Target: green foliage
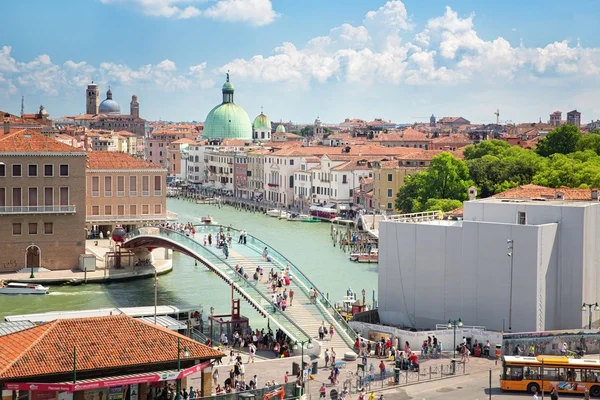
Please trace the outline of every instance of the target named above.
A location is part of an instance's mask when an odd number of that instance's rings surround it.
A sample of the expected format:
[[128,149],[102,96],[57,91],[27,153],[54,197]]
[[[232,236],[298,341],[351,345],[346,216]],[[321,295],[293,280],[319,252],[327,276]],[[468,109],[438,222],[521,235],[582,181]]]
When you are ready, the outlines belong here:
[[458,200],[448,199],[430,199],[423,205],[423,211],[434,211],[441,210],[442,212],[446,212],[454,210],[458,208],[462,207],[462,201]]
[[507,142],[499,140],[487,140],[483,141],[476,145],[471,145],[467,146],[464,150],[464,156],[466,160],[470,160],[480,158],[486,155],[498,156],[511,147],[511,145]]
[[578,151],[593,150],[596,154],[600,154],[600,134],[587,134],[581,138],[578,142],[576,146],[576,150]]
[[593,150],[589,150],[582,152],[577,152],[566,155],[560,154],[555,154],[549,157],[548,163],[547,167],[537,173],[533,179],[533,183],[544,186],[557,188],[562,186],[571,187],[600,187],[600,157]]
[[309,136],[313,136],[314,132],[314,131],[312,126],[305,126],[302,128],[301,129],[299,134],[304,137]]
[[409,176],[405,179],[405,184],[398,192],[395,204],[396,208],[406,213],[423,211],[430,199],[456,200],[461,202],[467,199],[468,195],[468,188],[474,185],[473,181],[469,178],[469,171],[465,162],[456,158],[449,153],[443,153],[434,157],[429,168],[416,174]]
[[535,151],[542,156],[547,157],[557,153],[562,154],[568,154],[574,152],[578,143],[582,136],[577,126],[573,125],[564,125],[556,128],[547,134],[545,138],[541,139],[536,147]]

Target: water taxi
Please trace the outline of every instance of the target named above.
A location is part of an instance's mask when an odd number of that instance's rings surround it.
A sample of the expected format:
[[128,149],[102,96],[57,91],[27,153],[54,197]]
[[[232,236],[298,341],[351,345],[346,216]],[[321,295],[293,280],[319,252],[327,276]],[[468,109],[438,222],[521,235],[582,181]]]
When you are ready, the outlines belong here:
[[376,250],[372,250],[371,252],[367,253],[351,253],[349,259],[352,261],[362,263],[378,263],[378,251]]
[[300,221],[310,223],[322,222],[321,221],[319,218],[317,218],[309,216],[307,216]]
[[304,214],[293,213],[289,213],[286,219],[288,220],[286,221],[301,221],[306,218],[309,218],[309,216]]
[[204,216],[200,218],[202,224],[211,225],[217,224],[211,216]]
[[5,284],[0,282],[0,294],[16,295],[23,294],[29,294],[44,295],[49,292],[49,288],[38,284],[12,282]]
[[266,214],[269,216],[273,217],[282,218],[287,218],[288,214],[286,211],[277,209],[270,209],[272,210],[268,210]]

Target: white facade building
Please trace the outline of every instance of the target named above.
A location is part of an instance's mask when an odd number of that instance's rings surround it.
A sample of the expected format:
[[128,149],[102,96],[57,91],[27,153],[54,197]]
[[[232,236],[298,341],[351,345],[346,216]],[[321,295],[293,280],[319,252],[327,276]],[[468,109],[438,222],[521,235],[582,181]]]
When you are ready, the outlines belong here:
[[312,175],[311,170],[312,168],[320,165],[320,158],[311,156],[302,158],[300,165],[299,170],[294,173],[294,204],[302,210],[308,209],[311,203],[312,195]]
[[372,168],[369,161],[360,157],[349,157],[329,155],[325,155],[321,157],[320,166],[312,168],[312,203],[318,203],[333,202],[337,203],[350,204],[353,202],[353,189],[360,185],[360,178],[373,176]]
[[[187,179],[188,183],[202,184],[207,183],[207,177],[205,167],[204,156],[205,146],[198,144],[192,144],[187,149],[187,159],[185,162],[182,155],[182,171],[187,171]],[[184,161],[186,164],[187,168],[184,168]]]
[[[379,227],[379,313],[382,323],[421,328],[429,328],[452,319],[462,318],[466,325],[484,326],[488,329],[509,331],[511,277],[511,260],[513,264],[512,293],[512,332],[581,328],[587,324],[588,313],[581,311],[582,303],[593,303],[598,300],[600,275],[600,203],[588,201],[491,199],[465,202],[463,221],[438,221],[418,223],[382,222]],[[508,254],[507,240],[513,240],[512,259]],[[593,322],[597,327],[599,314],[595,313]]]

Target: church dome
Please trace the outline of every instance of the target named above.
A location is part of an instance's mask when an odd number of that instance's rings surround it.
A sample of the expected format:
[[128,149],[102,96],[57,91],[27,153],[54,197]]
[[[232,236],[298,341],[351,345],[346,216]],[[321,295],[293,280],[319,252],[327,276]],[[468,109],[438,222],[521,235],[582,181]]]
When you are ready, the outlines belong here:
[[286,131],[285,126],[281,123],[277,126],[276,131],[276,132],[281,133],[285,133]]
[[211,110],[204,121],[203,138],[208,139],[237,139],[252,140],[252,125],[248,115],[244,109],[233,102],[234,87],[229,80],[229,74],[227,74],[227,80],[223,87],[223,102]]
[[118,103],[112,99],[112,93],[110,89],[107,92],[107,98],[99,104],[99,114],[120,114],[120,107]]
[[253,129],[256,131],[271,131],[271,122],[268,117],[261,112],[261,114],[254,119],[253,125]]

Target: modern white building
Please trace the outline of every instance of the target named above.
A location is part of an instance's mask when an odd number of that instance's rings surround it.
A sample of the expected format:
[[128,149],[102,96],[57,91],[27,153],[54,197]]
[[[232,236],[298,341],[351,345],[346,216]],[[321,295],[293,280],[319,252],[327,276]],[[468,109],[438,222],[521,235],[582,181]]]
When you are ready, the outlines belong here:
[[[463,221],[402,222],[381,222],[379,228],[379,313],[381,321],[386,324],[432,329],[437,324],[460,318],[467,325],[484,326],[488,329],[509,331],[509,314],[512,314],[512,332],[580,328],[587,325],[588,313],[581,310],[583,303],[595,303],[599,299],[600,265],[600,203],[596,201],[575,201],[538,199],[530,200],[491,198],[464,202]],[[594,311],[593,320],[597,327],[600,313]],[[512,312],[510,307],[512,287]]]
[[182,153],[182,171],[187,167],[187,183],[203,184],[208,182],[204,159],[205,146],[199,143],[189,145],[187,152],[187,158],[185,161]]

